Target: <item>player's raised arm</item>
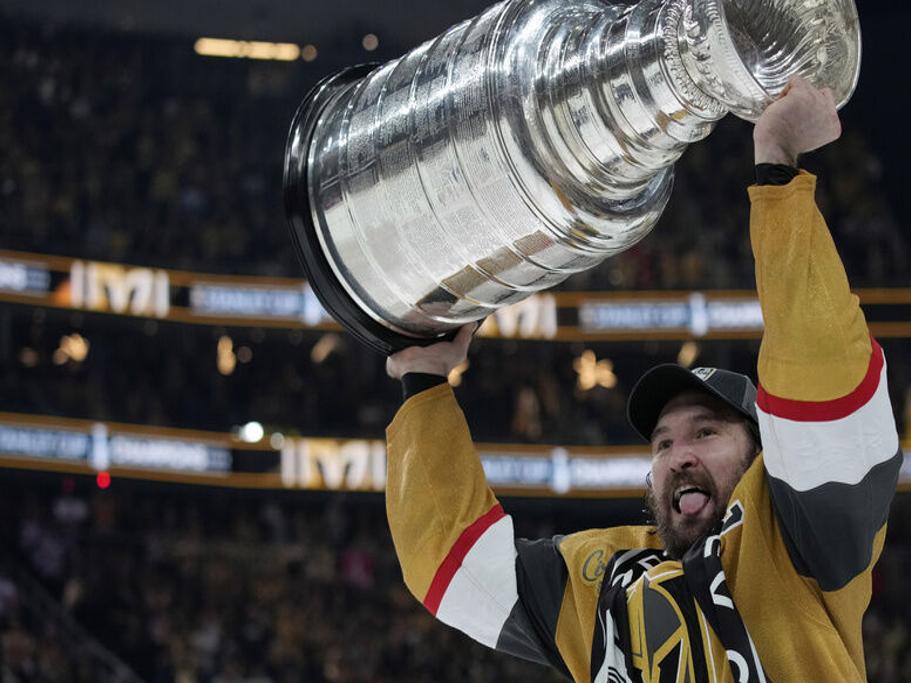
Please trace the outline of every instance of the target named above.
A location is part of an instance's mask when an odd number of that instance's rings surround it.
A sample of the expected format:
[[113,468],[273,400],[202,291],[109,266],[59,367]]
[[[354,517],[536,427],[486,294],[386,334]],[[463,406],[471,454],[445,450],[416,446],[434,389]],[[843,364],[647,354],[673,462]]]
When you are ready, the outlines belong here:
[[[520,600],[526,578],[517,559],[523,547],[514,540],[513,523],[490,490],[464,418],[446,378],[451,369],[464,362],[475,325],[465,325],[453,341],[406,349],[388,358],[387,371],[393,378],[402,379],[406,401],[388,429],[387,513],[395,547],[408,588],[434,616],[487,646],[564,669],[553,638],[542,620],[531,616]],[[541,581],[550,584],[549,594],[556,602],[551,608],[555,625],[565,574],[560,556],[551,545],[550,552],[542,554],[533,570]]]
[[[881,348],[872,340],[856,296],[851,293],[845,271],[824,220],[814,201],[815,177],[803,171],[781,186],[752,186],[751,240],[756,262],[756,279],[766,326],[759,358],[759,419],[770,490],[791,558],[799,572],[816,580],[822,592],[837,591],[873,565],[881,547],[889,505],[894,492],[901,461],[901,451],[887,391],[885,362]],[[841,128],[831,93],[796,79],[785,96],[769,108],[757,124],[754,133],[756,161],[761,172],[787,175],[798,155],[824,145],[840,136]]]

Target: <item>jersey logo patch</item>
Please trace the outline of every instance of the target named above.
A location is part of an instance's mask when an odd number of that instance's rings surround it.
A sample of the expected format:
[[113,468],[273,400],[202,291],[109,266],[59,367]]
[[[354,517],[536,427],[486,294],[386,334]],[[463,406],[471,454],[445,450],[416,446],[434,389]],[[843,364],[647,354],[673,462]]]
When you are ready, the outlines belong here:
[[641,575],[666,560],[662,553],[649,550],[634,550],[617,553],[611,557],[609,562],[605,562],[605,551],[601,549],[596,549],[587,556],[582,565],[582,578],[589,582],[602,582],[607,574],[610,586],[620,584],[625,588]]

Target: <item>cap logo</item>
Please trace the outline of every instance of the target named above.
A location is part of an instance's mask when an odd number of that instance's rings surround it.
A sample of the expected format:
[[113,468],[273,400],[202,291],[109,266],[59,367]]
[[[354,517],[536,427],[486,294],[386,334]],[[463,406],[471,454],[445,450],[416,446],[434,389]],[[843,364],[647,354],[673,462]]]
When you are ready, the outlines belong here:
[[700,367],[693,370],[692,373],[703,381],[706,381],[718,370],[715,368]]

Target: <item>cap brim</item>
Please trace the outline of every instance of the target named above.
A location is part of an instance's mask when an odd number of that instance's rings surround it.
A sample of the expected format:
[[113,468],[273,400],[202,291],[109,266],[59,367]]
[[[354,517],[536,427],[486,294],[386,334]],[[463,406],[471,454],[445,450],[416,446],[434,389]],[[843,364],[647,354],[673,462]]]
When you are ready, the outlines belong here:
[[688,370],[678,365],[664,364],[655,367],[645,373],[635,385],[628,399],[627,414],[630,423],[643,439],[649,441],[663,409],[671,399],[685,391],[692,390],[699,390],[717,398],[747,417],[753,418],[745,413],[741,407],[733,404],[730,399],[712,387]]

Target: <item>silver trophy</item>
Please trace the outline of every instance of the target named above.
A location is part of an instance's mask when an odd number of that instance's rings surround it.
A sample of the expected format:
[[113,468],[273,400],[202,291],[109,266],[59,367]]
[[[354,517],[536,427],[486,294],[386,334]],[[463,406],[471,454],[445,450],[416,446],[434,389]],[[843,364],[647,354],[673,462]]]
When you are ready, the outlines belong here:
[[408,345],[438,341],[464,323],[480,319],[629,248],[651,231],[666,205],[672,187],[673,165],[689,144],[707,136],[727,112],[754,121],[795,74],[831,88],[842,106],[856,89],[860,59],[860,31],[854,0],[643,0],[632,7],[589,0],[505,0],[390,63],[351,68],[321,82],[306,96],[292,124],[286,152],[284,191],[292,232],[309,278],[326,310],[361,340],[386,354]]

